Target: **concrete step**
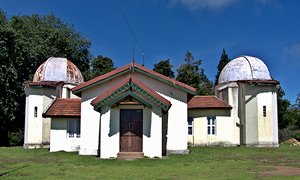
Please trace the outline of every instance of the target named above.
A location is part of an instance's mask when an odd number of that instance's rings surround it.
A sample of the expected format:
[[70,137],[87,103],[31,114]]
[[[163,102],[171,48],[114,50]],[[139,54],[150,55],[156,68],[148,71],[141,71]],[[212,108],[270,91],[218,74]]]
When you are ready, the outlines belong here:
[[137,159],[142,158],[144,157],[144,153],[142,152],[120,152],[117,154],[118,158],[118,159],[127,160],[133,160]]

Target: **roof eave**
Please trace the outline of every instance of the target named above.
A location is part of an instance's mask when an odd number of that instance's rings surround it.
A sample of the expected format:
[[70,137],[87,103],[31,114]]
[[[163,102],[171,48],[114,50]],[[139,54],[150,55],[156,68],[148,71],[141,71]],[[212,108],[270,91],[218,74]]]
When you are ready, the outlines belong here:
[[199,109],[205,110],[206,109],[232,109],[232,107],[189,107],[188,109],[194,110]]
[[88,86],[84,86],[84,84],[86,84],[90,82],[88,81],[83,83],[79,85],[79,86],[82,85],[85,87],[80,88],[76,88],[79,87],[77,86],[71,89],[72,93],[76,95],[80,95],[81,97],[81,92],[91,87],[101,84],[110,80],[114,78],[124,74],[128,72],[129,72],[129,68],[127,69],[125,69],[115,74],[113,74],[113,75],[103,79],[87,85]]
[[[176,82],[172,82],[172,80],[167,80],[168,77],[164,78],[162,78],[154,74],[148,72],[144,70],[138,65],[133,65],[134,69],[130,68],[132,67],[131,63],[130,65],[127,65],[120,68],[120,72],[119,73],[117,68],[116,72],[118,73],[112,74],[112,75],[102,79],[100,77],[101,80],[90,83],[92,81],[96,79],[94,79],[90,80],[81,84],[77,86],[72,89],[72,92],[77,95],[81,95],[79,93],[91,87],[101,84],[110,80],[114,78],[124,74],[133,70],[134,71],[136,71],[148,76],[165,83],[179,89],[192,95],[195,95],[196,93],[196,89],[190,86],[187,85],[185,85],[189,87],[183,87],[185,86],[178,84],[182,82],[180,82],[174,83]],[[109,73],[102,75],[103,76],[107,75]],[[83,84],[87,84],[86,86]],[[155,73],[157,72],[152,72]]]

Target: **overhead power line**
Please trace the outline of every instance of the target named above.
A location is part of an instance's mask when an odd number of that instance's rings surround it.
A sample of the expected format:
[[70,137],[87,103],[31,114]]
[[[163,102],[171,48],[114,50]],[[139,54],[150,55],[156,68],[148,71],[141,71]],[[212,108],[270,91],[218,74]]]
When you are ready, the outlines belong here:
[[[142,52],[143,60],[145,56],[149,63],[152,64],[150,60],[145,55],[145,51],[143,47],[137,37],[134,31],[133,30],[133,29],[128,20],[126,17],[125,13],[121,8],[118,3],[117,0],[114,0],[116,6],[123,18],[130,31],[130,32],[132,35],[134,39],[134,43],[136,42]],[[144,64],[144,59],[143,61],[143,66]]]

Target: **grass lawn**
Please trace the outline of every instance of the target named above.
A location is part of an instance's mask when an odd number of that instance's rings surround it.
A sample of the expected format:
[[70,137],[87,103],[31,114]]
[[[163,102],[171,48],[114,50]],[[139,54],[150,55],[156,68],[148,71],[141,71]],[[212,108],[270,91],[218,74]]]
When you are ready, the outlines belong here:
[[190,148],[190,154],[186,155],[171,155],[162,159],[143,159],[132,161],[126,161],[114,159],[100,159],[94,156],[80,156],[76,153],[69,153],[63,152],[51,153],[46,149],[42,149],[26,150],[21,147],[0,147],[0,179],[63,179],[133,179],[252,179],[256,178],[279,179],[285,178],[288,179],[300,179],[299,175],[287,172],[284,174],[268,174],[265,172],[276,172],[276,167],[285,167],[295,169],[300,171],[300,148],[284,146],[279,148],[267,148],[225,147],[194,147]]

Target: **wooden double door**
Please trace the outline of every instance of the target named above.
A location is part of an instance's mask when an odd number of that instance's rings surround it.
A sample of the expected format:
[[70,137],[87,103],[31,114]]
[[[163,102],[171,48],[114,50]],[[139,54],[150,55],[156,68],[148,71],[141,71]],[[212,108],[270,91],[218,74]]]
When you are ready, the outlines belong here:
[[120,112],[120,152],[142,152],[143,142],[143,137],[142,139],[143,131],[143,110],[141,109],[121,109]]

